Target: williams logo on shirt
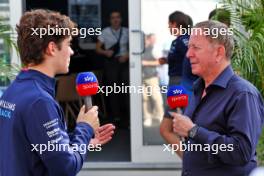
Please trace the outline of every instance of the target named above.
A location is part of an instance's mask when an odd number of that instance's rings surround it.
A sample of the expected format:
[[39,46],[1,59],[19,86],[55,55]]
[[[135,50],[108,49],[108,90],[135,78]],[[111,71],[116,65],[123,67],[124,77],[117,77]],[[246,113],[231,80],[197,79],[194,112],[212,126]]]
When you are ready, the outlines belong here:
[[0,118],[3,118],[10,119],[11,117],[12,112],[16,109],[15,108],[16,105],[12,103],[8,102],[4,100],[0,100]]

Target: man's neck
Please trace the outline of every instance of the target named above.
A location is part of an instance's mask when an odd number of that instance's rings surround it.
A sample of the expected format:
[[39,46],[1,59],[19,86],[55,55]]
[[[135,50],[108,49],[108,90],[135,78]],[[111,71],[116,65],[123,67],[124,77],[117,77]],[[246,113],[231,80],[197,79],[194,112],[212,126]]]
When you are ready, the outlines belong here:
[[110,27],[116,31],[117,31],[122,27],[120,26],[112,26]]
[[221,65],[219,69],[211,69],[211,73],[210,71],[207,76],[203,78],[205,83],[205,88],[206,88],[220,75],[224,70],[224,69],[230,65],[229,61],[228,63]]
[[36,70],[52,78],[56,77],[55,76],[55,72],[50,68],[46,65],[41,64],[39,65],[35,65],[26,67],[29,69]]

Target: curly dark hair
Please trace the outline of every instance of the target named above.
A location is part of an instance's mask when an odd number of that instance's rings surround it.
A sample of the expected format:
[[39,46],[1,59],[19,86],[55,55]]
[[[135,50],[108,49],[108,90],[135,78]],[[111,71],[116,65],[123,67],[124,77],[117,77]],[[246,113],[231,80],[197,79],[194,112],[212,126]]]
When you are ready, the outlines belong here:
[[71,32],[76,26],[76,24],[68,17],[57,12],[48,10],[40,9],[29,11],[24,13],[20,20],[19,24],[15,27],[18,34],[17,43],[22,63],[27,66],[28,64],[32,64],[37,65],[42,63],[45,50],[50,42],[54,42],[60,50],[62,41],[71,35],[72,33],[65,34],[48,35],[48,34],[41,36],[37,35],[33,35],[33,29],[41,29],[39,28],[47,29],[48,27],[53,28],[60,28],[69,29]]
[[176,11],[174,12],[169,15],[169,22],[175,22],[177,25],[177,27],[188,28],[188,25],[192,25],[190,24],[191,22],[191,18],[182,12],[180,11]]

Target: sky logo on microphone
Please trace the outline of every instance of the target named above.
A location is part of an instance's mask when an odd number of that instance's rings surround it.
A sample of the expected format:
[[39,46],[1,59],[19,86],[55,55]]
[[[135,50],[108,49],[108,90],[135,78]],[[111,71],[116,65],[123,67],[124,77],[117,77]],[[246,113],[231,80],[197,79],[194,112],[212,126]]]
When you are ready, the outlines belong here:
[[167,102],[170,108],[173,109],[181,107],[187,107],[188,105],[188,95],[186,90],[181,86],[170,86],[167,93]]
[[97,79],[93,72],[83,72],[81,73],[79,73],[76,79],[76,89],[77,91],[80,96],[88,96],[93,95],[97,93],[99,87]]
[[94,78],[94,76],[87,76],[83,78],[85,79],[84,80],[87,82],[93,82]]
[[172,90],[174,95],[182,94],[183,90],[181,89],[174,89],[176,90]]

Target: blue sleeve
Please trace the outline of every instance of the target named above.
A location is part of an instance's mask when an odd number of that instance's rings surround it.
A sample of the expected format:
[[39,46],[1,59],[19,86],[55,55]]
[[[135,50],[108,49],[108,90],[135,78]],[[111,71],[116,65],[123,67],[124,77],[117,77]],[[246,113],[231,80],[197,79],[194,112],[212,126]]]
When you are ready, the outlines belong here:
[[64,123],[62,119],[64,118],[59,111],[57,103],[44,99],[40,99],[33,103],[26,114],[27,119],[25,124],[27,136],[31,145],[32,152],[36,152],[46,167],[48,171],[49,175],[54,176],[60,175],[69,176],[73,176],[77,174],[80,170],[85,160],[87,150],[83,150],[82,147],[86,149],[87,146],[94,132],[91,126],[85,123],[78,123],[76,127],[70,140],[65,127]]
[[[220,151],[216,154],[208,153],[208,163],[214,163],[214,161],[219,160],[226,164],[235,165],[243,165],[249,162],[253,158],[255,157],[256,152],[256,148],[259,137],[261,133],[261,129],[263,121],[263,112],[261,109],[263,108],[263,104],[259,101],[257,97],[249,93],[240,93],[231,104],[230,108],[228,108],[227,117],[227,126],[228,134],[220,134],[214,131],[209,131],[208,129],[201,127],[198,129],[197,134],[194,139],[197,143],[208,144],[211,146],[214,144],[218,144],[218,146],[225,143],[225,146],[232,145],[233,151]],[[209,116],[204,118],[210,118]]]

